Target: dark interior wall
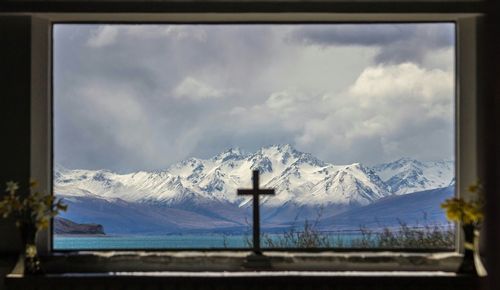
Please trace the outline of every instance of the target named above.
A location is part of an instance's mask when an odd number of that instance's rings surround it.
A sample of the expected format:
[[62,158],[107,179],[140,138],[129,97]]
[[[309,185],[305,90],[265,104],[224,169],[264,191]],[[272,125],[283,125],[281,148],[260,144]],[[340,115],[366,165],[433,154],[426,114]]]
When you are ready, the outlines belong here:
[[[0,196],[5,195],[5,183],[10,180],[20,182],[22,188],[26,189],[29,180],[30,168],[30,119],[31,67],[31,21],[29,16],[0,16],[0,108],[1,112],[0,133]],[[12,222],[0,219],[0,252],[15,252],[18,246],[15,228]]]
[[[0,197],[5,194],[5,182],[11,180],[21,182],[25,187],[29,181],[30,165],[30,109],[31,55],[31,22],[29,17],[0,16],[0,117]],[[0,289],[3,289],[3,278],[11,269],[15,260],[15,254],[18,250],[19,244],[17,230],[12,220],[0,219]]]
[[485,73],[485,90],[480,94],[483,98],[480,99],[480,111],[479,113],[481,125],[479,129],[480,138],[484,145],[480,149],[480,155],[483,160],[484,179],[486,192],[486,211],[487,261],[489,270],[488,283],[489,281],[488,290],[500,289],[500,228],[499,224],[500,218],[500,111],[500,40],[498,37],[500,34],[500,5],[498,0],[490,0],[488,4],[488,13],[486,18],[483,41],[484,52],[482,56],[480,69]]
[[[9,180],[21,181],[25,186],[29,180],[30,164],[30,121],[31,59],[31,19],[26,16],[0,16],[0,84],[1,88],[0,97],[0,196],[4,194],[5,182]],[[483,123],[483,132],[480,136],[485,142],[480,149],[484,157],[484,178],[487,185],[488,202],[488,253],[490,269],[490,290],[499,289],[500,281],[500,232],[497,225],[500,220],[500,177],[498,167],[500,163],[500,125],[499,121],[500,113],[500,60],[500,22],[499,4],[492,0],[488,9],[488,15],[484,31],[485,35],[483,67],[479,70],[486,73],[486,84],[480,112],[480,118]],[[3,254],[16,252],[18,248],[17,232],[12,222],[6,222],[0,219],[0,290],[2,287],[1,278],[12,264],[12,258],[1,258]]]

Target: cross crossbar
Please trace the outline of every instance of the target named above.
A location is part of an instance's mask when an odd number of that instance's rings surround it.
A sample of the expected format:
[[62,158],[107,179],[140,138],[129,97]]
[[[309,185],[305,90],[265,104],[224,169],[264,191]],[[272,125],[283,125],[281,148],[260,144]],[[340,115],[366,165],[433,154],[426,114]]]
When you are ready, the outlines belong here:
[[[238,195],[254,195],[256,191],[252,189],[238,189]],[[258,190],[258,195],[271,195],[275,194],[274,189],[262,189]]]

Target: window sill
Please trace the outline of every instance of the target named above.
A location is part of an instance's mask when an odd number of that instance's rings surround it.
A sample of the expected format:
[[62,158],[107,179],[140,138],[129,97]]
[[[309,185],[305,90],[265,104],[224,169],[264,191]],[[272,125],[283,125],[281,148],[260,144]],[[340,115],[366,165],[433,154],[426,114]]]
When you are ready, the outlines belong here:
[[455,273],[461,260],[461,255],[454,253],[396,253],[392,252],[342,253],[329,252],[315,253],[265,252],[267,267],[260,269],[249,264],[250,257],[248,252],[81,252],[77,253],[57,253],[43,259],[43,267],[47,274],[38,276],[26,276],[13,272],[4,279],[8,289],[81,289],[142,289],[149,286],[157,290],[159,285],[168,285],[167,289],[214,289],[214,284],[219,289],[232,289],[239,286],[243,289],[262,289],[263,282],[269,286],[264,289],[314,289],[328,285],[335,285],[335,289],[412,289],[440,290],[477,289],[480,281],[477,277]]
[[342,253],[334,252],[307,253],[295,252],[266,252],[262,258],[256,258],[249,252],[208,252],[90,252],[56,253],[42,260],[45,272],[57,274],[64,273],[98,273],[121,272],[164,272],[168,271],[179,272],[236,272],[257,270],[262,271],[431,271],[454,272],[458,269],[462,256],[454,252],[442,253],[411,253],[389,252]]

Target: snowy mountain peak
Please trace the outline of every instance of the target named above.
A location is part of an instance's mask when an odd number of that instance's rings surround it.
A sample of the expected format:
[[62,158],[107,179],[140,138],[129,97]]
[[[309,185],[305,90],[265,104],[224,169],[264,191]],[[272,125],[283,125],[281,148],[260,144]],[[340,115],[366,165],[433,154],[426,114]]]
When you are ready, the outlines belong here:
[[53,173],[54,179],[58,180],[62,178],[68,171],[69,170],[59,164],[55,163],[53,166]]
[[237,147],[233,148],[230,148],[218,154],[211,159],[216,160],[223,162],[230,160],[238,160],[244,158],[244,155],[241,149]]
[[56,162],[53,166],[53,169],[54,173],[61,172],[67,172],[68,170],[68,169],[61,165],[57,163]]
[[397,160],[391,163],[405,163],[412,162],[416,161],[416,159],[406,156],[404,156],[402,157]]
[[454,178],[454,161],[420,161],[406,157],[393,162],[385,163],[374,166],[372,169],[387,185],[389,187],[390,191],[396,194],[404,194],[419,191],[449,186]]
[[302,153],[298,151],[290,145],[288,144],[279,144],[275,145],[272,145],[263,147],[255,153],[259,153],[268,156],[297,156],[304,153]]
[[405,158],[372,167],[367,167],[360,163],[339,166],[323,162],[309,153],[300,152],[287,143],[263,147],[253,153],[245,154],[238,148],[230,148],[208,159],[190,158],[173,165],[166,170],[157,172],[147,172],[141,171],[128,174],[119,174],[104,170],[70,170],[58,165],[54,166],[55,193],[65,196],[96,196],[109,200],[119,199],[129,202],[143,202],[173,205],[180,203],[193,202],[197,203],[212,202],[241,205],[246,203],[250,198],[235,195],[238,188],[247,188],[251,186],[251,171],[257,169],[261,172],[261,183],[263,187],[276,189],[276,196],[263,199],[264,206],[279,207],[286,204],[309,205],[365,205],[381,198],[395,194],[404,194],[417,191],[448,186],[453,182],[453,162],[449,161],[423,162],[409,158]]
[[276,150],[276,151],[284,153],[285,152],[290,152],[290,151],[294,152],[298,152],[292,145],[288,144],[272,144],[274,145],[265,146],[260,149],[265,150]]
[[407,167],[421,167],[424,165],[419,161],[409,157],[403,157],[395,161],[383,164],[381,165],[384,166],[384,164],[386,168],[396,170],[400,168]]

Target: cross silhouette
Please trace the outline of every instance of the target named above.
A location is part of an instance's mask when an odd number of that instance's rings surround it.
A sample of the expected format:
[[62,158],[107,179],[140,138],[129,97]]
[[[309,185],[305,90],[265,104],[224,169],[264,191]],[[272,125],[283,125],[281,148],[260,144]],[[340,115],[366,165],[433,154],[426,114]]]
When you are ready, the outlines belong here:
[[260,244],[260,222],[259,199],[259,195],[274,195],[275,193],[274,189],[259,189],[259,171],[254,169],[253,174],[253,189],[238,189],[237,192],[238,195],[253,195],[253,250],[256,255],[261,255]]

